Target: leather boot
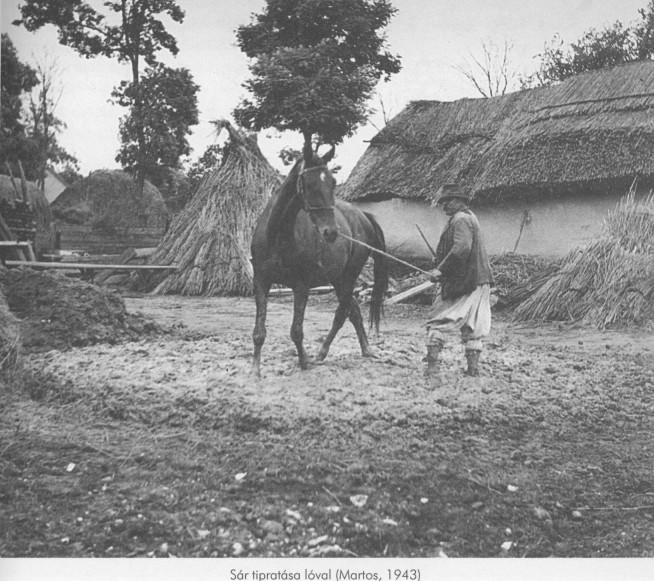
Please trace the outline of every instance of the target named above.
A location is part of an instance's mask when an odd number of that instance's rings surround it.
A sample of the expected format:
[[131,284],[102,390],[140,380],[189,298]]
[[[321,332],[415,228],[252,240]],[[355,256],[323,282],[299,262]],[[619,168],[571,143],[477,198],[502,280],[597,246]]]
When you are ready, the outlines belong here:
[[467,369],[466,374],[475,377],[479,376],[479,361],[481,350],[466,350],[465,354],[467,362]]
[[443,344],[428,344],[427,349],[425,377],[432,377],[437,376],[440,370],[440,354],[443,348]]

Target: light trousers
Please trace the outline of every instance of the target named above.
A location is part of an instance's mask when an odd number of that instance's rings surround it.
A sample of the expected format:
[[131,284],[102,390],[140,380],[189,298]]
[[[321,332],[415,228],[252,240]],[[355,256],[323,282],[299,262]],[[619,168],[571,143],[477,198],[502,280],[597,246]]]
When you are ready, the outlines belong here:
[[466,350],[482,350],[482,338],[488,336],[491,327],[490,284],[478,285],[472,293],[453,299],[443,299],[439,295],[434,302],[430,316],[426,324],[427,332],[427,345],[441,344],[445,343],[445,334],[450,333],[459,329],[462,341]]

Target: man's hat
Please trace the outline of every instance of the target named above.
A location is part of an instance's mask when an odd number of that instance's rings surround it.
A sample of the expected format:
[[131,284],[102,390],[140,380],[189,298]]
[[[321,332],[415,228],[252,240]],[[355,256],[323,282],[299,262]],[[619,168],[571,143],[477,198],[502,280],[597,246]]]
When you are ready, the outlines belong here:
[[437,199],[437,204],[441,203],[449,199],[457,198],[469,203],[472,198],[472,192],[466,192],[462,189],[456,184],[444,184],[438,191],[439,196]]

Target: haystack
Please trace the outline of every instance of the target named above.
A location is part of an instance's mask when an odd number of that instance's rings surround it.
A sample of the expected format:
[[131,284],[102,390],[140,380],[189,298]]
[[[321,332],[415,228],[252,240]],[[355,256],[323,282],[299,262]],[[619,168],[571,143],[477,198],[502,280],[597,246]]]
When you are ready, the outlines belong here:
[[[0,285],[0,383],[4,377],[9,376],[16,366],[18,361],[21,345],[20,323],[17,318],[13,316],[9,309],[2,287]],[[0,267],[0,271],[4,267]]]
[[250,247],[252,232],[259,214],[272,193],[281,184],[281,177],[266,160],[257,145],[255,137],[245,136],[225,121],[219,124],[228,131],[230,138],[221,163],[206,176],[182,212],[175,217],[169,229],[149,261],[154,264],[177,265],[178,269],[165,276],[154,288],[153,294],[214,295],[250,295],[252,291],[252,270],[250,260]]
[[[33,218],[36,234],[34,242],[34,250],[38,254],[54,247],[53,217],[50,205],[43,192],[33,182],[24,182],[25,190],[30,211],[33,212]],[[18,208],[23,202],[23,183],[6,175],[0,175],[0,212],[6,222],[11,222],[9,215],[5,215],[13,212],[22,213]],[[5,208],[4,214],[1,208]]]
[[559,269],[539,286],[515,310],[515,319],[525,321],[582,321],[604,328],[629,324],[645,324],[654,322],[654,194],[639,201],[635,199],[634,192],[630,191],[606,218],[602,237],[586,247],[569,253],[563,260]]
[[136,181],[129,174],[120,170],[99,170],[91,173],[86,178],[79,180],[61,192],[51,206],[56,220],[66,223],[90,226],[95,230],[101,230],[109,233],[122,232],[135,228],[152,228],[164,230],[168,222],[169,214],[162,196],[158,189],[149,182],[145,182],[142,197],[138,194]]

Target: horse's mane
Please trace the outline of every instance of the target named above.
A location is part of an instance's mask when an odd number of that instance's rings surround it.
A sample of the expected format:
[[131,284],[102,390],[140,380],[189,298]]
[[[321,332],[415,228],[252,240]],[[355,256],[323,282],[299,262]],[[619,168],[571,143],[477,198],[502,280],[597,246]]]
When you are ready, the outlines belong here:
[[283,239],[284,227],[288,225],[284,218],[293,203],[299,175],[303,161],[300,157],[294,164],[286,178],[275,192],[271,201],[271,209],[266,230],[268,243],[272,245],[277,243]]

